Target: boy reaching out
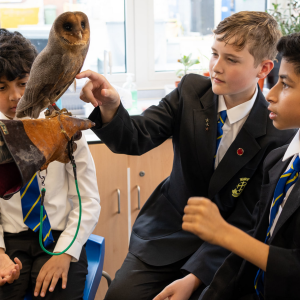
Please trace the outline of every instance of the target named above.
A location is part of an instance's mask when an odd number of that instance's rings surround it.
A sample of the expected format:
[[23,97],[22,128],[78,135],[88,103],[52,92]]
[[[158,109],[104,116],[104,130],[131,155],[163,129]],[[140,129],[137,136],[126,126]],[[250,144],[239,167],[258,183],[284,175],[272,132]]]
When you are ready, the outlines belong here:
[[271,89],[266,98],[269,103],[270,118],[276,128],[282,130],[294,128],[299,130],[290,144],[272,151],[264,161],[264,172],[263,182],[259,204],[259,211],[256,226],[251,236],[226,222],[222,217],[216,205],[206,198],[190,198],[185,209],[182,228],[195,234],[212,244],[219,245],[233,252],[225,261],[216,274],[211,284],[201,295],[201,300],[236,300],[241,299],[245,300],[262,299],[271,300],[282,299],[295,300],[300,298],[300,236],[299,232],[300,216],[300,183],[299,179],[300,165],[300,56],[300,34],[296,33],[281,38],[277,46],[278,51],[282,56],[278,83]]
[[[225,220],[244,231],[253,229],[252,214],[260,193],[262,178],[262,169],[261,162],[270,151],[289,142],[295,133],[294,129],[282,132],[273,127],[272,122],[268,117],[267,103],[257,84],[258,80],[266,76],[271,71],[276,53],[276,45],[280,37],[277,21],[267,13],[246,11],[235,14],[223,20],[214,31],[214,38],[210,63],[210,78],[194,74],[189,74],[183,77],[178,87],[160,101],[159,105],[150,107],[139,116],[130,116],[121,104],[119,95],[104,77],[92,71],[81,72],[76,78],[89,78],[81,93],[81,99],[97,106],[89,117],[96,125],[93,130],[113,152],[131,155],[141,155],[160,145],[167,139],[172,138],[174,155],[173,167],[171,173],[153,192],[141,210],[133,226],[129,248],[129,253],[106,294],[105,300],[129,300],[134,299],[147,300],[152,299],[163,300],[167,297],[176,300],[198,299],[203,288],[210,284],[216,272],[230,252],[224,248],[206,242],[189,233],[182,230],[182,218],[188,199],[193,196],[204,196],[210,198],[216,204]],[[165,296],[157,295],[163,290]]]

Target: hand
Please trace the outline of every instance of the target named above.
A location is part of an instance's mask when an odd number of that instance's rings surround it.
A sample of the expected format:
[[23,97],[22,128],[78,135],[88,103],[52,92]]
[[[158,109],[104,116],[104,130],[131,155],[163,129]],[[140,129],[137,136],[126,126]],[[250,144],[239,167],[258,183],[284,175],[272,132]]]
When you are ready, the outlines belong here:
[[34,292],[34,296],[37,297],[42,286],[42,289],[40,294],[41,298],[45,296],[49,285],[51,281],[51,284],[49,290],[51,292],[53,292],[56,285],[59,279],[62,278],[62,288],[65,289],[67,285],[67,278],[71,260],[71,256],[65,253],[58,256],[53,256],[44,264],[39,273],[37,278]]
[[198,288],[201,283],[201,282],[195,275],[191,274],[190,274],[185,277],[181,279],[175,281],[166,287],[161,293],[156,296],[153,300],[163,300],[167,299],[172,300],[188,300],[191,296],[194,291]]
[[17,258],[14,259],[15,263],[12,261],[8,255],[4,253],[4,250],[0,252],[0,286],[5,285],[3,284],[7,283],[11,284],[12,283],[19,278],[20,274],[20,270],[22,269],[22,265],[21,261]]
[[89,81],[86,82],[80,93],[80,97],[83,101],[88,103],[92,103],[94,107],[100,106],[101,113],[102,117],[102,122],[107,123],[111,121],[116,113],[120,104],[120,97],[118,93],[110,84],[105,77],[93,71],[88,70],[81,73],[76,76],[77,79],[85,78],[89,78]]
[[103,105],[104,106],[118,106],[120,103],[120,97],[118,93],[111,85],[104,76],[90,70],[82,72],[76,76],[77,79],[86,78],[90,78],[85,84],[80,93],[80,98],[85,102],[89,103],[91,102],[95,107]]
[[182,226],[183,230],[191,232],[200,237],[201,239],[210,243],[219,245],[223,236],[225,236],[226,230],[229,224],[223,219],[216,204],[208,199],[201,197],[194,197],[189,199],[187,205],[184,210],[183,222]]

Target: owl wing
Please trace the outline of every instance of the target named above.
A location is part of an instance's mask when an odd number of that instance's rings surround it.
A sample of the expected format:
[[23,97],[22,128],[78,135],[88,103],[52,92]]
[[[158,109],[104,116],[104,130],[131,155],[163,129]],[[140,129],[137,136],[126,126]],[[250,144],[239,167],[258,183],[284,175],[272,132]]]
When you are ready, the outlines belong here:
[[[56,93],[53,93],[50,96],[50,104],[52,104],[58,100],[75,80],[75,76],[79,73],[83,65],[84,59],[86,57],[79,56],[75,57],[64,54],[62,60],[62,64],[64,67],[65,73],[63,77],[62,81],[58,81],[56,86],[55,86],[57,89]],[[60,93],[58,95],[57,92],[58,92]],[[60,92],[59,92],[59,88],[60,88]]]
[[52,55],[46,52],[40,54],[37,58],[32,67],[29,80],[26,87],[25,92],[17,107],[17,117],[21,118],[27,115],[34,118],[38,117],[41,111],[51,104],[58,100],[74,80],[75,77],[81,68],[83,63],[82,58],[74,56],[74,57],[68,55],[68,53],[63,55],[59,54]]

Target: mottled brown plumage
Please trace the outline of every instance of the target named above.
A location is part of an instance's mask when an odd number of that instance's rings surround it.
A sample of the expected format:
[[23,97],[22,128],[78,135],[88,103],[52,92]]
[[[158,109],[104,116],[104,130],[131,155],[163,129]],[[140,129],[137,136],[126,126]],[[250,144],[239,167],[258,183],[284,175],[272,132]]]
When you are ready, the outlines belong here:
[[79,73],[82,67],[88,50],[90,37],[90,30],[88,18],[83,12],[66,12],[57,17],[51,29],[47,45],[41,53],[37,57],[33,64],[28,82],[23,96],[17,106],[17,117],[20,118],[27,116],[34,118],[38,118],[41,111],[46,108],[49,104],[52,104],[60,98],[74,80],[76,75]]

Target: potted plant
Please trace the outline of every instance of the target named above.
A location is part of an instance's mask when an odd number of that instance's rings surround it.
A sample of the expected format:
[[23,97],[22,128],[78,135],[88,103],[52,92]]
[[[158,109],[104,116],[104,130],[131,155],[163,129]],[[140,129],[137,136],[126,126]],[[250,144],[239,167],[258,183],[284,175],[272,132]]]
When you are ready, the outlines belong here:
[[[185,75],[186,75],[189,68],[196,64],[198,64],[200,63],[199,59],[192,59],[192,53],[187,56],[184,55],[182,58],[178,59],[178,62],[182,64],[182,67],[176,71],[176,77],[177,75],[180,79],[181,78]],[[179,81],[175,81],[175,86],[177,87],[180,81],[179,79]]]
[[[283,8],[281,4],[272,3],[272,8],[267,11],[269,14],[273,16],[278,23],[283,36],[293,33],[300,32],[300,0],[290,0],[287,4],[287,8]],[[268,88],[272,88],[278,80],[278,74],[281,58],[278,54],[274,63],[274,67],[268,76]]]

